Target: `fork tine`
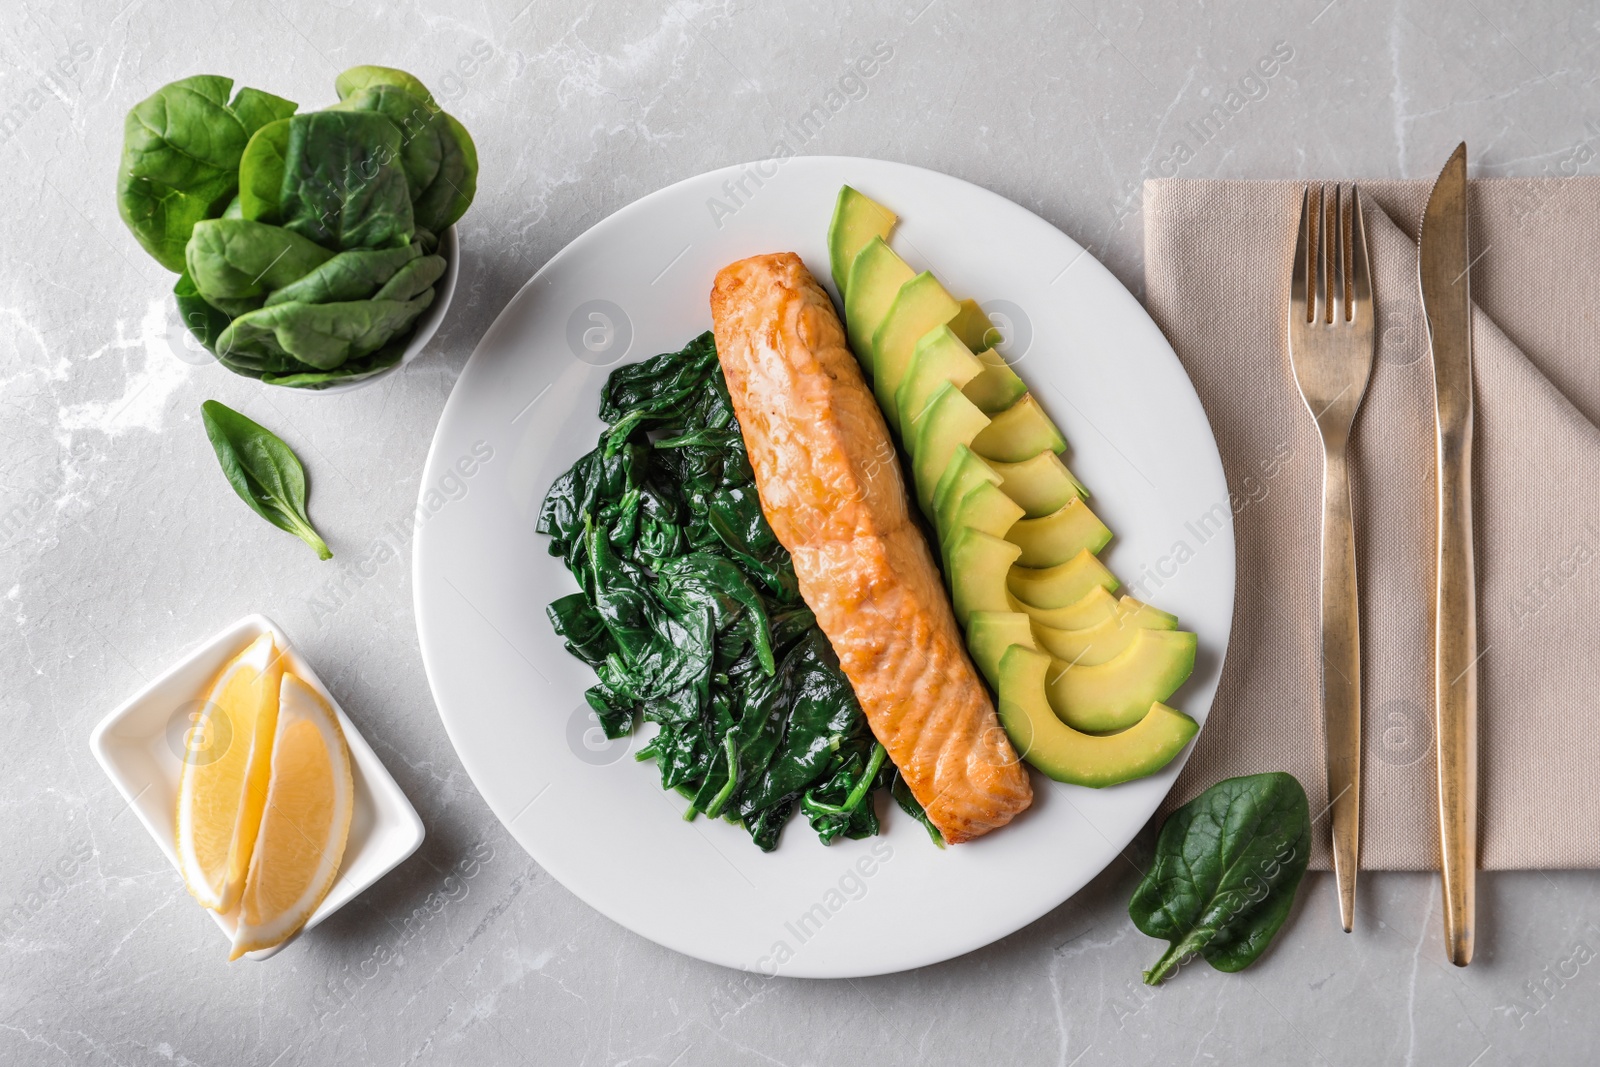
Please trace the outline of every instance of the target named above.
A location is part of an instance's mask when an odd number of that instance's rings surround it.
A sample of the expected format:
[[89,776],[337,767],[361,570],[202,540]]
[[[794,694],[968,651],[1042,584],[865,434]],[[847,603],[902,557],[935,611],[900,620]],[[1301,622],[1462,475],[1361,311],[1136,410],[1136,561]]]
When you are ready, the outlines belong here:
[[1351,194],[1352,210],[1351,265],[1353,298],[1352,305],[1352,321],[1358,315],[1371,313],[1371,293],[1370,272],[1363,214],[1358,186],[1353,185]]
[[1333,322],[1349,322],[1347,276],[1347,242],[1345,236],[1346,211],[1342,185],[1335,184],[1333,200],[1330,251],[1333,267],[1330,306]]
[[1311,303],[1308,299],[1308,277],[1310,214],[1310,185],[1303,189],[1302,207],[1292,270],[1290,297],[1292,311],[1298,304],[1305,304],[1304,321],[1311,321]]
[[1335,208],[1329,197],[1327,185],[1323,185],[1320,190],[1319,211],[1320,231],[1317,250],[1319,272],[1318,279],[1319,314],[1317,320],[1330,325],[1333,321],[1333,294],[1332,253],[1336,247],[1332,235],[1333,228],[1331,215]]

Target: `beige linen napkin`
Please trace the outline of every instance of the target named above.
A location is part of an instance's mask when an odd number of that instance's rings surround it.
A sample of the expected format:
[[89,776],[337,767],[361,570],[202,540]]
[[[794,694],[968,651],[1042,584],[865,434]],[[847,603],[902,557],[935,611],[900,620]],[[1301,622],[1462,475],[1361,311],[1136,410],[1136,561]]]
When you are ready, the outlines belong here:
[[[1476,180],[1470,190],[1477,428],[1475,466],[1479,616],[1481,864],[1486,869],[1600,867],[1600,437],[1600,293],[1600,179]],[[1288,769],[1305,784],[1315,815],[1327,805],[1318,693],[1321,445],[1294,382],[1285,347],[1288,275],[1303,188],[1299,183],[1167,180],[1145,184],[1147,305],[1187,368],[1208,414],[1234,498],[1238,580],[1232,637],[1212,714],[1167,805],[1176,806],[1224,776]],[[1418,288],[1415,237],[1430,185],[1419,181],[1364,184],[1378,320],[1379,349],[1351,448],[1362,615],[1365,747],[1361,863],[1367,869],[1438,868],[1432,739],[1433,408],[1429,350]],[[1327,819],[1320,818],[1313,867],[1328,867]]]

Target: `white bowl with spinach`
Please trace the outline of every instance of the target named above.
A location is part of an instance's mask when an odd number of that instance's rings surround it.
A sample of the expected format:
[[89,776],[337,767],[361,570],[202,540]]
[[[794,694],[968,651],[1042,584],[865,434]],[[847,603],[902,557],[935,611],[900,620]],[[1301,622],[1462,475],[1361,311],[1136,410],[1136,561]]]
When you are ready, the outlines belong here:
[[173,293],[185,326],[227,369],[271,385],[336,393],[364,385],[418,355],[441,322],[455,286],[459,247],[454,226],[475,195],[478,161],[472,138],[458,121],[437,107],[425,86],[404,71],[366,66],[345,71],[335,82],[340,102],[320,112],[300,113],[292,102],[246,86],[231,96],[232,79],[202,74],[171,83],[134,107],[127,120],[117,191],[121,216],[147,252],[179,276]]

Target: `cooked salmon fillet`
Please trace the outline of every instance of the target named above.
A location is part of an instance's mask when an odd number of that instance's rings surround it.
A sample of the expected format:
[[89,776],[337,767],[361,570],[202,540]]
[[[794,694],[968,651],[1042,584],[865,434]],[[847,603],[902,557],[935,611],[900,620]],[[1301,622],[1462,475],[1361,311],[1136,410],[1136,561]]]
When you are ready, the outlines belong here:
[[710,296],[716,345],[768,521],[792,557],[801,592],[840,660],[875,735],[947,842],[964,842],[1003,825],[1031,804],[1032,787],[969,657],[933,557],[910,513],[909,499],[885,421],[850,351],[833,305],[795,253],[778,253],[744,259],[720,270]]

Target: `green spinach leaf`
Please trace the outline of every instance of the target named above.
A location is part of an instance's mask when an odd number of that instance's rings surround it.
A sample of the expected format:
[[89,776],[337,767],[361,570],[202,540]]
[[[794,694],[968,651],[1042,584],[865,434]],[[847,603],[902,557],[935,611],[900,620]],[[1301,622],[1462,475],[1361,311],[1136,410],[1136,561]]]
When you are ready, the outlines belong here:
[[412,203],[401,161],[401,132],[388,118],[374,112],[328,110],[291,118],[280,207],[284,226],[334,251],[407,245],[414,230]]
[[252,136],[267,125],[286,119],[295,113],[297,106],[294,102],[264,91],[244,86],[238,91],[229,107],[240,122],[248,136]]
[[287,285],[334,257],[332,252],[287,229],[243,218],[222,218],[196,223],[186,249],[187,273],[202,296],[219,307],[221,301],[264,297],[268,292]]
[[1157,986],[1189,957],[1197,953],[1218,969],[1229,973],[1245,968],[1261,954],[1286,919],[1309,860],[1311,833],[1306,794],[1298,781],[1289,774],[1277,772],[1227,779],[1213,786],[1168,817],[1159,835],[1154,864],[1137,888],[1129,906],[1130,917],[1143,933],[1172,943],[1160,959],[1144,976],[1145,983]]
[[[326,371],[340,367],[348,361],[379,350],[410,327],[431,302],[434,293],[430,290],[412,301],[365,300],[319,304],[285,303],[253,310],[234,319],[218,341],[218,352],[260,352],[269,357],[290,357],[315,370]],[[286,365],[272,366],[271,371],[279,374]]]
[[336,92],[341,101],[366,88],[377,86],[393,86],[431,104],[433,96],[420,81],[412,75],[402,70],[374,65],[363,65],[350,68],[338,75],[335,82]]
[[400,130],[402,137],[401,159],[413,203],[438,177],[444,148],[443,139],[450,135],[441,113],[416,96],[397,86],[379,84],[357,90],[334,106],[333,110],[370,111],[384,115]]
[[554,482],[543,501],[537,525],[581,588],[547,608],[552,625],[574,655],[595,668],[599,681],[585,695],[609,737],[623,737],[642,721],[659,729],[638,757],[656,761],[662,787],[687,797],[686,819],[702,813],[740,822],[760,849],[771,850],[794,812],[801,810],[822,842],[880,832],[875,793],[892,785],[896,774],[875,739],[830,646],[798,594],[791,560],[766,524],[710,332],[681,350],[617,368],[602,389],[601,416],[609,425],[597,446]]
[[124,144],[118,175],[118,212],[141,245],[161,264],[176,273],[185,270],[184,249],[194,224],[220,214],[236,190],[238,163],[250,133],[228,104],[232,78],[200,75],[169,83],[131,109],[125,121]]
[[215,400],[202,403],[202,414],[206,432],[228,481],[240,498],[270,523],[297,536],[316,551],[319,559],[328,560],[333,554],[312,526],[306,512],[306,483],[303,467],[293,451],[271,431]]
[[243,217],[270,223],[281,222],[281,197],[285,171],[290,129],[290,119],[282,118],[264,125],[251,136],[242,153],[239,165],[240,213]]

